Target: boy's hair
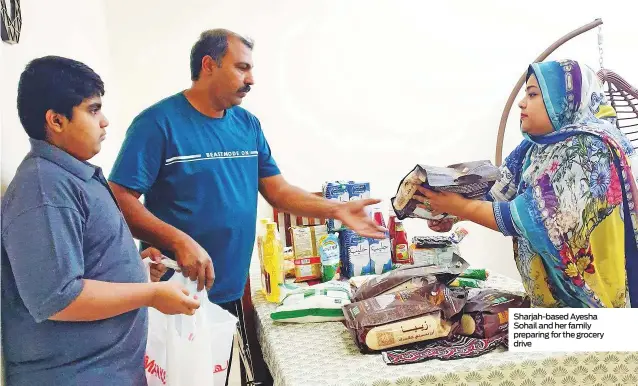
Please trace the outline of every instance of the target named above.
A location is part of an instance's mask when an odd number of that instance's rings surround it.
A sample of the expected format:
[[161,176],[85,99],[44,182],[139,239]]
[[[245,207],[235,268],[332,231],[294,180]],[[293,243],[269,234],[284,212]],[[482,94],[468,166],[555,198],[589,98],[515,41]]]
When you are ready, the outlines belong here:
[[29,137],[40,140],[46,140],[46,129],[45,114],[49,109],[63,115],[71,120],[74,107],[79,105],[87,98],[104,95],[104,84],[100,76],[85,64],[71,59],[57,56],[46,56],[31,61],[22,73],[18,85],[17,107],[20,120]]

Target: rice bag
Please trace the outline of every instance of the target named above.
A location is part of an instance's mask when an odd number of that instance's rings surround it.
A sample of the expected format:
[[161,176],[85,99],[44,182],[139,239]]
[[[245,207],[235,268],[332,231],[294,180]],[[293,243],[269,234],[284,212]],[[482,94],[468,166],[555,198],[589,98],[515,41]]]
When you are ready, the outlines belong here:
[[361,284],[354,294],[352,299],[359,301],[383,294],[391,293],[403,290],[419,288],[437,282],[448,284],[457,278],[459,274],[466,270],[469,264],[458,255],[454,255],[453,263],[448,266],[443,267],[432,265],[423,265],[403,266],[394,270],[378,276]]
[[338,278],[340,263],[340,254],[339,239],[337,234],[329,234],[322,236],[319,240],[319,254],[321,259],[322,271],[321,280],[325,282]]
[[332,282],[319,284],[311,287],[303,288],[288,293],[281,302],[271,316],[274,321],[284,323],[308,323],[332,321],[344,321],[344,315],[341,307],[351,303],[349,290],[346,283]]
[[457,328],[461,312],[466,300],[466,291],[457,289],[451,289],[437,281],[426,286],[413,290],[402,291],[392,294],[386,294],[344,306],[345,324],[361,352],[377,351],[417,342],[446,337]]
[[505,291],[493,289],[483,289],[470,297],[464,307],[459,334],[479,338],[490,338],[507,331],[508,327],[508,312],[509,308],[526,308],[530,307],[530,301],[527,295],[513,293]]
[[412,198],[416,195],[420,195],[417,189],[419,185],[432,190],[458,193],[470,199],[483,199],[497,180],[501,178],[500,170],[489,161],[485,160],[451,165],[447,167],[439,167],[423,165],[418,165],[401,180],[395,196],[391,200],[394,209],[398,219],[402,220],[409,217],[416,218],[439,220],[448,217],[454,217],[444,213],[435,216],[432,212],[417,206],[421,203]]

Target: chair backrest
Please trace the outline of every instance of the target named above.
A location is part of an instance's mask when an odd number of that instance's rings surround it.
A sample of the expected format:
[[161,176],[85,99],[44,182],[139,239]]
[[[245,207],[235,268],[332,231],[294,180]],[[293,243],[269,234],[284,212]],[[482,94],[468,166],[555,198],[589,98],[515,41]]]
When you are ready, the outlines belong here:
[[[277,223],[279,232],[282,238],[285,242],[285,247],[292,247],[292,241],[289,229],[294,225],[319,225],[325,223],[326,219],[295,216],[285,212],[279,211],[275,208],[273,208],[273,220]],[[322,192],[314,192],[313,195],[322,196]]]
[[616,111],[617,115],[616,126],[628,137],[635,149],[638,148],[638,89],[629,84],[626,80],[614,72],[606,69],[603,69],[598,72],[598,77],[603,81],[605,93],[612,106]]

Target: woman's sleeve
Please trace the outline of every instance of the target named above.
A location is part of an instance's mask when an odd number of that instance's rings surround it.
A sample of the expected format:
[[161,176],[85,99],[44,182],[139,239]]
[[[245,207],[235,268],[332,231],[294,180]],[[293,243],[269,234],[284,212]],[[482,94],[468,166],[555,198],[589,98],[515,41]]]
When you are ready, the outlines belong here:
[[486,197],[487,201],[495,202],[500,201],[510,201],[515,197],[520,181],[520,176],[522,173],[522,164],[526,154],[532,144],[528,141],[522,141],[506,158],[504,162],[499,169],[502,177],[495,183]]

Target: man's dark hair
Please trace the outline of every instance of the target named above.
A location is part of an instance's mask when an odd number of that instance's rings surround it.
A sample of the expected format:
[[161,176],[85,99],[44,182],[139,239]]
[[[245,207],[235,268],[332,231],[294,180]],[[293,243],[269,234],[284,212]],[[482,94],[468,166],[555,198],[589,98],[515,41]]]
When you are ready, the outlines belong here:
[[47,56],[32,60],[21,74],[18,87],[17,107],[20,120],[29,137],[40,140],[46,140],[46,127],[45,116],[47,111],[52,110],[72,120],[73,107],[80,105],[84,99],[104,95],[104,84],[99,75],[86,65],[74,60],[57,56]]
[[210,56],[216,62],[218,67],[221,67],[222,59],[226,53],[228,48],[228,41],[230,37],[238,38],[245,46],[252,50],[254,46],[254,42],[231,31],[224,29],[213,29],[202,32],[198,40],[193,46],[191,50],[190,62],[191,72],[191,80],[195,81],[198,80],[201,72],[202,59],[206,56]]

